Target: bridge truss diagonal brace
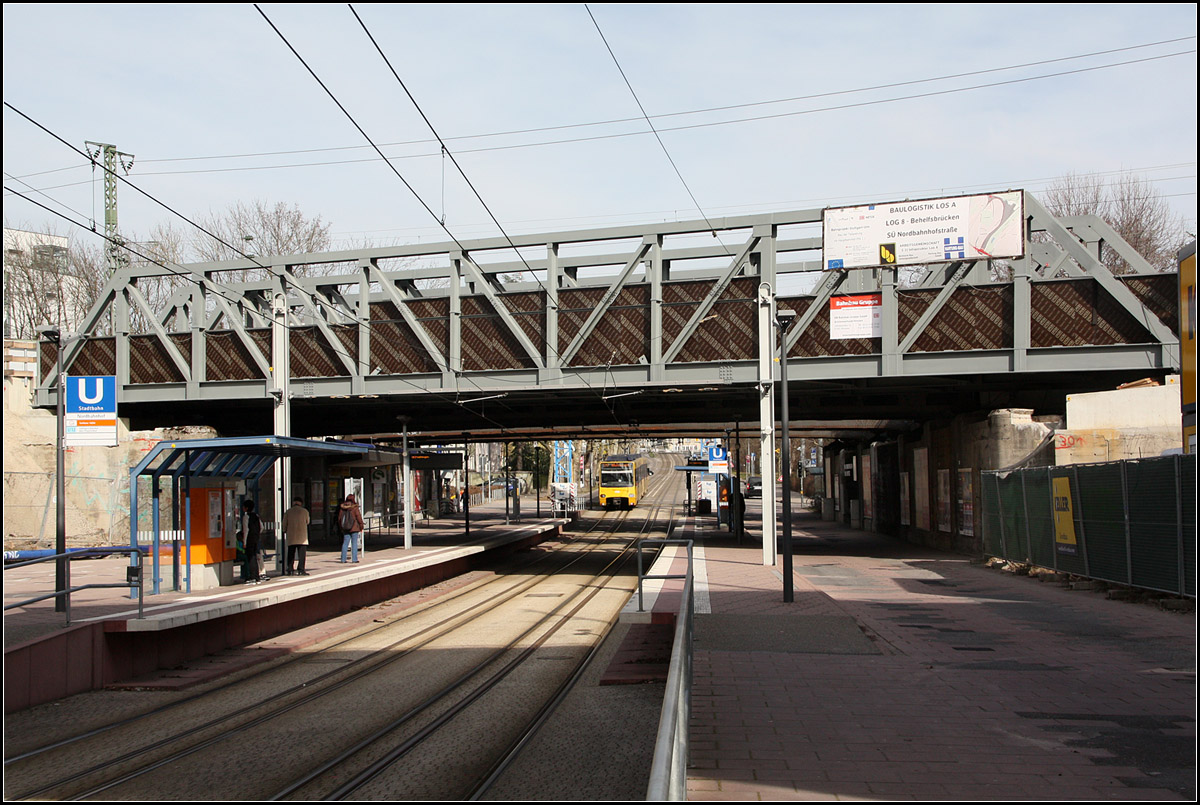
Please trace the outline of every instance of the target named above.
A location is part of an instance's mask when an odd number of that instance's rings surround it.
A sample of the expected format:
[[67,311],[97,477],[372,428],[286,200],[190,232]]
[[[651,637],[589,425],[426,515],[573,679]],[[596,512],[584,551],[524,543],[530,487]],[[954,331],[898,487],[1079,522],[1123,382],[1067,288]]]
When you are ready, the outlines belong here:
[[965,262],[956,262],[951,277],[941,289],[937,296],[918,319],[904,339],[899,345],[898,352],[902,355],[908,351],[941,310],[975,265],[975,260]]
[[[253,297],[245,290],[238,291],[213,280],[205,274],[194,272],[197,282],[201,284],[205,292],[213,295],[218,304],[210,316],[201,311],[201,317],[207,315],[203,327],[207,330],[216,329],[217,322],[224,316],[230,329],[235,329],[239,326],[244,326],[244,321],[248,317],[258,329],[270,327],[270,319],[263,315]],[[229,301],[230,292],[237,292],[236,310]]]
[[708,316],[709,312],[723,294],[747,260],[751,251],[758,246],[763,237],[761,234],[755,233],[750,236],[733,259],[725,273],[714,284],[685,326],[677,336],[669,349],[664,355],[663,361],[666,365],[672,362],[695,333],[702,321]]
[[407,291],[401,291],[394,277],[380,269],[375,259],[369,259],[361,264],[367,274],[369,282],[377,282],[387,298],[396,308],[402,318],[431,358],[444,372],[449,370],[447,357],[439,346],[434,341],[406,303],[415,297]]
[[568,366],[587,339],[594,331],[599,322],[619,295],[635,269],[645,258],[650,249],[658,243],[658,238],[646,237],[612,284],[608,288],[598,305],[594,308],[581,328],[576,334],[567,348],[561,355],[561,366]]
[[302,283],[284,266],[272,266],[270,270],[278,276],[281,283],[280,291],[286,294],[289,289],[294,289],[301,297],[305,306],[317,327],[351,378],[360,377],[357,364],[347,351],[342,343],[332,331],[318,307],[314,294],[304,287]]
[[825,307],[833,295],[845,280],[847,272],[843,270],[827,271],[814,290],[814,296],[812,302],[786,336],[785,355],[790,353],[795,345]]
[[[1062,263],[1063,269],[1073,276],[1086,276],[1094,278],[1125,310],[1147,329],[1154,338],[1165,346],[1176,346],[1179,340],[1163,322],[1141,302],[1131,290],[1117,279],[1059,220],[1055,218],[1030,193],[1025,193],[1025,208],[1031,219],[1034,228],[1047,232],[1059,247],[1068,253],[1078,266],[1074,265],[1069,261]],[[1132,254],[1132,249],[1114,232],[1110,233]],[[1177,346],[1173,362],[1178,363]]]
[[[86,337],[96,326],[103,313],[113,305],[126,279],[113,275],[82,322],[79,337],[70,341],[64,350],[62,365],[65,373],[69,373],[73,362],[83,347]],[[38,389],[44,393],[56,388],[58,377],[56,364],[51,364]],[[122,389],[118,386],[118,396],[122,395]]]
[[162,345],[173,362],[184,378],[185,382],[190,383],[192,375],[190,363],[182,354],[167,334],[148,301],[137,286],[133,283],[128,283],[125,288],[125,293],[143,313],[157,338]]
[[181,328],[186,329],[188,320],[186,315],[187,307],[192,302],[193,288],[189,287],[182,287],[174,290],[162,309],[155,314],[157,320],[163,327],[167,326],[172,318],[177,316],[177,324],[182,323]]
[[[1083,215],[1079,216],[1064,216],[1058,220],[1085,243],[1089,243],[1102,241],[1115,251],[1121,258],[1125,260],[1136,273],[1158,273],[1156,269],[1104,220],[1096,215]],[[1091,235],[1091,239],[1082,236],[1085,231]]]
[[[203,275],[196,275],[202,291],[212,295],[216,302],[216,307],[212,315],[204,324],[203,331],[208,332],[212,330],[219,319],[224,317],[226,324],[238,337],[254,361],[264,379],[271,379],[271,364],[263,355],[258,344],[250,335],[244,325],[243,318],[227,299],[225,292],[215,286],[211,279]],[[202,304],[196,312],[197,316],[204,317],[204,311]]]
[[451,259],[460,263],[476,287],[482,291],[510,333],[526,353],[537,369],[546,369],[545,362],[537,349],[519,325],[491,282],[475,262],[463,251],[451,255]]

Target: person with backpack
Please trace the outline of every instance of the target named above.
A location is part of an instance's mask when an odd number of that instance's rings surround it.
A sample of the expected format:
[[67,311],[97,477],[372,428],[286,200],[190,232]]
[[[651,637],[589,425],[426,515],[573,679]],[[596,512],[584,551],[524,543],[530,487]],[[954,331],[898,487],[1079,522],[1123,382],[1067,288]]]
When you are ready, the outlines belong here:
[[351,560],[354,564],[359,562],[359,541],[364,528],[364,521],[359,507],[353,494],[348,494],[339,509],[338,523],[343,535],[343,544],[341,554],[341,563],[346,563],[347,547],[351,553]]

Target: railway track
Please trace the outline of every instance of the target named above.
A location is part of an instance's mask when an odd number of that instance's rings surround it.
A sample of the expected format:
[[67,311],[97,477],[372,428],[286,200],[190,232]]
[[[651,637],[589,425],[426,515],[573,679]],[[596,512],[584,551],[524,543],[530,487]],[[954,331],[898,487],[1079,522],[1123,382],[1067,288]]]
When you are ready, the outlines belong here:
[[482,796],[570,688],[610,626],[636,580],[624,573],[635,538],[665,524],[679,495],[680,480],[668,472],[653,485],[644,508],[601,514],[584,534],[524,565],[505,566],[496,576],[409,611],[398,618],[239,680],[140,715],[6,760],[7,798],[104,799],[462,799]]

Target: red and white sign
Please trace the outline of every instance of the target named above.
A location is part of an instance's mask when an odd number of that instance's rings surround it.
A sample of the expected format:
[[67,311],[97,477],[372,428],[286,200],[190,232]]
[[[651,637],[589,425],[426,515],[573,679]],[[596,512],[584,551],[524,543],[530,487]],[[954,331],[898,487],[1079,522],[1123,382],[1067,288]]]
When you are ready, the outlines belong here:
[[866,294],[836,297],[830,298],[830,339],[875,338],[882,336],[882,293]]

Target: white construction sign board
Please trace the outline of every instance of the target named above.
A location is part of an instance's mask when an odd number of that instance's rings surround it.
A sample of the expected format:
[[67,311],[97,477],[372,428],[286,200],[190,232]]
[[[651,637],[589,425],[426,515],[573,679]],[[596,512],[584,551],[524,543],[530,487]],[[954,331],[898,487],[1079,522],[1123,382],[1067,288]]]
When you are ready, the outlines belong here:
[[875,338],[882,337],[882,293],[834,297],[830,299],[830,312],[829,327],[831,339]]
[[912,265],[963,260],[1021,257],[1024,253],[1024,233],[1023,190],[997,193],[929,199],[826,209],[823,215],[823,260],[827,270]]

